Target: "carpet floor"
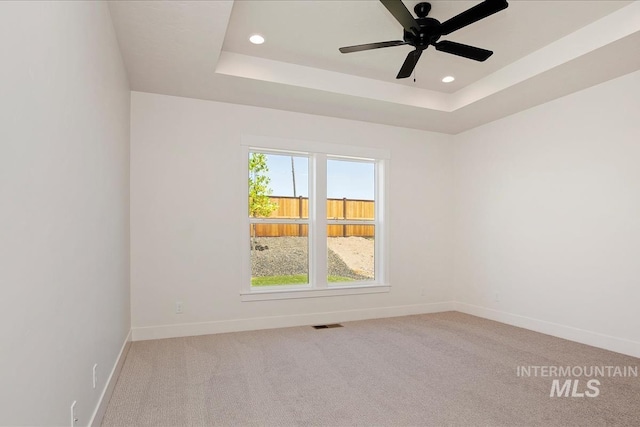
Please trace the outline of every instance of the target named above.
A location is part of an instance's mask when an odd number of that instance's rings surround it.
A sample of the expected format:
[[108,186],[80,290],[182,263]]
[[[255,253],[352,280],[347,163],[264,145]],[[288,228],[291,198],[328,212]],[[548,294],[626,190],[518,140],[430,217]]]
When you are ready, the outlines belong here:
[[[440,313],[342,323],[345,327],[315,330],[310,326],[136,342],[131,347],[103,419],[103,426],[521,426],[640,426],[640,378],[633,375],[633,367],[638,373],[639,359],[456,312]],[[544,376],[541,367],[570,367],[578,376]],[[611,367],[628,368],[626,376],[608,372],[599,376],[591,367]],[[571,390],[562,390],[561,396],[550,397],[554,379],[561,386],[571,379]],[[528,367],[530,376],[521,375]]]

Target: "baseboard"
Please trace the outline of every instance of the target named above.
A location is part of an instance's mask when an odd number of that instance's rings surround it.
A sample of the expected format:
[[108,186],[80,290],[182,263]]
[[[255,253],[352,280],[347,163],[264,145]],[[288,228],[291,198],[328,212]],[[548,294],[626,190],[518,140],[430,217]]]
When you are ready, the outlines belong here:
[[88,425],[92,427],[99,427],[102,423],[104,415],[118,378],[123,366],[132,341],[132,331],[130,330],[121,348],[120,352],[108,378],[90,422]]
[[631,356],[640,358],[640,342],[638,342],[581,329],[546,321],[487,308],[459,302],[453,302],[454,310],[460,312],[519,327],[580,343]]
[[421,304],[343,311],[315,313],[284,316],[276,316],[231,320],[196,323],[188,323],[146,327],[133,327],[132,332],[133,341],[192,336],[265,329],[311,325],[315,324],[332,323],[390,317],[441,312],[453,310],[453,302],[442,302],[438,303]]

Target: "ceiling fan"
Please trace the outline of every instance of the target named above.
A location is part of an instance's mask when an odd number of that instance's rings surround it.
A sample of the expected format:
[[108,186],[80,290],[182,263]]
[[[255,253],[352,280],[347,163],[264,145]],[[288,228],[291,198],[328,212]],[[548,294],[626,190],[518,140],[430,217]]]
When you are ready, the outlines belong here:
[[339,48],[341,53],[349,53],[381,48],[405,45],[416,47],[407,56],[396,78],[400,79],[410,77],[423,51],[433,44],[436,50],[479,61],[484,61],[492,55],[492,51],[447,40],[439,41],[440,37],[448,35],[453,32],[487,17],[508,7],[507,0],[486,0],[441,23],[437,19],[426,17],[431,9],[431,4],[427,2],[418,3],[414,9],[418,19],[413,17],[401,0],[379,0],[404,28],[403,40],[387,41]]

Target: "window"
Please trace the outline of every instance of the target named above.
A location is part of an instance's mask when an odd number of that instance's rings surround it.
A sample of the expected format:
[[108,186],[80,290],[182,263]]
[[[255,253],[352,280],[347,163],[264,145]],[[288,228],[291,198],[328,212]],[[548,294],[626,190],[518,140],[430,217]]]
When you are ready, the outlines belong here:
[[248,157],[249,171],[249,184],[248,189],[251,267],[251,288],[262,288],[276,286],[297,286],[309,284],[309,213],[308,183],[309,157],[296,154],[278,154],[251,150]]
[[[243,300],[288,298],[388,291],[385,268],[386,254],[385,247],[384,168],[387,155],[384,151],[313,143],[314,151],[279,149],[277,141],[265,144],[262,138],[253,137],[250,144],[243,144],[243,161],[247,166],[243,174],[247,217],[243,226],[245,239],[248,243],[243,265]],[[311,143],[297,143],[297,148]]]
[[375,198],[375,172],[376,162],[371,160],[357,160],[327,157],[327,164],[327,270],[327,280],[329,284],[336,283],[375,281]]

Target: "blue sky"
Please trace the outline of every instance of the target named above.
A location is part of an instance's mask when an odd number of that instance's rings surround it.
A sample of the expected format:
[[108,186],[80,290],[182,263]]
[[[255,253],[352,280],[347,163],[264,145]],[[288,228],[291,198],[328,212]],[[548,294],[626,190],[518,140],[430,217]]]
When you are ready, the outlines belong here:
[[[340,198],[374,200],[374,164],[370,163],[329,160],[327,165],[328,185],[327,192],[329,198]],[[268,154],[267,159],[271,181],[270,185],[273,191],[272,196],[293,196],[293,185],[291,161],[290,156]],[[308,158],[294,156],[294,165],[297,196],[308,197]]]

